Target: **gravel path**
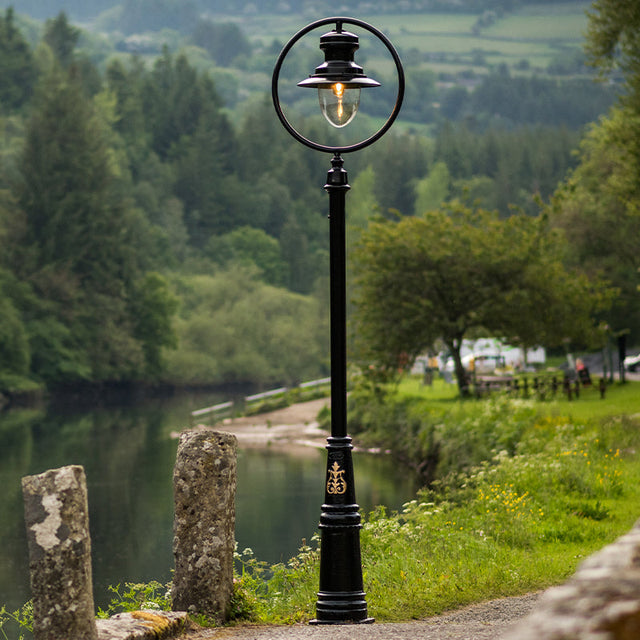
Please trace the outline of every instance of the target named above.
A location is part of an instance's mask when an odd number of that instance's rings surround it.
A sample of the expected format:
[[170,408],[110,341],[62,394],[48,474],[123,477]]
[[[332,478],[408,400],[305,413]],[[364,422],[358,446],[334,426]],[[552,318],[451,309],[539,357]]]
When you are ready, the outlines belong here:
[[302,625],[286,626],[256,626],[201,630],[182,636],[180,640],[328,640],[497,640],[506,630],[532,610],[540,594],[536,593],[518,597],[505,598],[468,606],[462,609],[420,621],[404,623],[375,623],[371,625],[319,626]]

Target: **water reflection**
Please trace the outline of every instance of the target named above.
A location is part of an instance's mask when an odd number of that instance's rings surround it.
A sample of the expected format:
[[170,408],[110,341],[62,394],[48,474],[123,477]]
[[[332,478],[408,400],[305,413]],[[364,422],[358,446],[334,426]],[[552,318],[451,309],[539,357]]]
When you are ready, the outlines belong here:
[[[85,411],[14,411],[0,414],[0,538],[0,603],[16,608],[29,598],[28,561],[20,481],[23,476],[70,464],[83,464],[87,475],[96,605],[105,606],[109,599],[108,586],[128,581],[169,580],[171,576],[173,504],[172,473],[178,442],[170,437],[171,432],[182,430],[190,406],[203,406],[220,400],[188,398],[142,403],[133,406]],[[304,455],[289,455],[268,450],[241,450],[238,457],[237,536],[239,548],[251,547],[258,558],[270,562],[285,560],[295,554],[303,538],[309,540],[316,531],[323,495],[325,451],[309,449]],[[358,501],[366,512],[379,503],[394,509],[413,495],[414,489],[410,480],[402,477],[389,458],[355,453],[354,460]]]

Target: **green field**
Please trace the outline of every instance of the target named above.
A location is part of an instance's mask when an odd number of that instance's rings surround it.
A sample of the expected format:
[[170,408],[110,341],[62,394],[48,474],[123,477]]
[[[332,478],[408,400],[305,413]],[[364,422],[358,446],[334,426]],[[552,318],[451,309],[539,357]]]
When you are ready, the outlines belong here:
[[[498,19],[490,25],[473,31],[479,15],[459,14],[406,14],[358,16],[383,31],[399,50],[403,58],[411,58],[413,65],[416,52],[424,59],[419,66],[441,73],[457,73],[471,70],[477,73],[487,72],[490,67],[502,64],[513,67],[526,61],[530,69],[540,74],[555,57],[580,48],[587,23],[585,11],[591,5],[586,0],[564,2],[553,6],[545,5],[528,6]],[[275,40],[283,43],[313,19],[304,17],[280,16],[261,16],[240,19],[240,24],[255,45],[269,47]],[[368,51],[369,62],[376,68],[386,71],[388,63],[378,58],[386,55],[383,48],[378,52]],[[366,33],[362,35],[363,50],[367,51]]]

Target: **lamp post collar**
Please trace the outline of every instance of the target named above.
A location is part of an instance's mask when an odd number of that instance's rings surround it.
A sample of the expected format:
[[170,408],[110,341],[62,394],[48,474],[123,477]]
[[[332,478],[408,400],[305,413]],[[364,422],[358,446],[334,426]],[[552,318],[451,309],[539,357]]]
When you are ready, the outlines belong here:
[[335,153],[331,161],[332,166],[327,175],[327,182],[324,189],[330,192],[333,189],[340,189],[349,190],[350,188],[348,181],[347,172],[343,167],[344,161],[339,153]]

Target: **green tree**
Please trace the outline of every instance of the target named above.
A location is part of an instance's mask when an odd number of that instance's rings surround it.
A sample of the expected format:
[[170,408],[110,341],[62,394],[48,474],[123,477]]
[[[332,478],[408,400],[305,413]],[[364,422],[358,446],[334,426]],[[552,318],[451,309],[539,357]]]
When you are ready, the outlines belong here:
[[[546,221],[518,215],[501,221],[496,214],[479,209],[473,210],[457,202],[451,202],[442,209],[428,212],[420,217],[401,218],[398,222],[380,221],[369,226],[355,255],[356,279],[356,330],[359,358],[364,364],[374,362],[388,371],[393,371],[429,348],[440,337],[451,352],[460,389],[465,390],[465,373],[460,354],[463,339],[471,330],[482,330],[501,337],[517,339],[527,346],[544,341],[546,347],[559,343],[568,336],[587,341],[593,337],[591,315],[602,302],[601,286],[576,273],[567,273],[560,261],[560,237],[545,239]],[[544,301],[544,312],[538,307]]]
[[37,74],[36,68],[32,54],[28,44],[14,23],[14,16],[13,7],[6,8],[4,17],[0,17],[0,106],[3,110],[20,108],[31,97]]
[[404,135],[400,136],[391,136],[383,142],[384,147],[371,155],[371,163],[376,173],[375,195],[384,213],[392,209],[397,209],[404,215],[411,215],[415,207],[415,192],[412,186],[413,181],[425,175],[427,168],[427,155],[425,141],[415,136]]
[[199,74],[195,68],[191,66],[184,55],[180,55],[174,59],[166,46],[161,56],[156,60],[152,72],[145,76],[141,93],[145,123],[151,135],[151,146],[163,161],[174,155],[174,147],[186,136],[192,136],[203,122],[216,131],[220,141],[216,151],[225,167],[230,166],[235,141],[232,128],[220,110],[222,105],[212,80],[207,74]]
[[612,282],[619,290],[611,309],[604,317],[614,331],[628,329],[632,331],[631,340],[640,338],[640,253],[637,248],[640,230],[640,115],[625,105],[612,110],[609,116],[588,132],[580,146],[580,164],[567,178],[557,191],[552,201],[554,223],[563,230],[572,246],[572,260],[589,274],[602,275]]
[[264,281],[275,286],[284,286],[288,279],[288,268],[282,257],[278,240],[270,236],[262,230],[253,227],[243,226],[221,236],[213,236],[207,246],[207,252],[213,261],[222,266],[230,265],[235,262],[243,264],[254,265],[260,269]]
[[62,362],[75,353],[76,365],[67,367],[67,379],[79,376],[101,380],[133,376],[142,369],[144,356],[140,345],[133,335],[134,325],[128,301],[139,272],[139,227],[121,192],[116,163],[104,134],[104,124],[76,78],[57,68],[48,76],[39,92],[29,125],[21,165],[21,181],[16,190],[17,202],[23,217],[23,231],[12,265],[16,273],[31,284],[40,302],[31,308],[31,318],[38,328],[34,332],[42,352],[52,354],[36,373],[47,379],[57,367],[51,367],[60,344]]
[[618,105],[611,109],[609,114],[587,132],[580,146],[579,164],[557,191],[552,202],[555,223],[564,230],[572,246],[574,261],[590,274],[603,274],[620,290],[611,309],[604,317],[613,331],[631,330],[631,340],[640,338],[640,297],[637,292],[640,281],[640,262],[637,239],[640,233],[640,5],[632,0],[597,0],[589,13],[586,49],[592,63],[605,74],[618,68],[623,72],[624,88]]
[[29,372],[30,360],[30,351],[27,333],[19,309],[17,309],[10,293],[10,284],[16,285],[11,274],[0,268],[0,390],[2,386],[2,376],[8,374],[22,376],[27,376]]
[[235,265],[214,275],[187,276],[176,279],[176,289],[182,300],[180,315],[176,324],[181,347],[167,355],[168,367],[165,378],[171,382],[193,383],[252,382],[260,384],[289,384],[327,373],[324,366],[326,360],[325,341],[320,334],[322,310],[315,299],[270,286],[260,281],[253,267]]
[[300,293],[309,293],[316,275],[312,267],[308,239],[306,235],[295,217],[291,216],[283,227],[280,239],[281,254],[288,266],[289,280],[286,286],[293,291]]
[[193,37],[194,44],[207,50],[213,60],[220,66],[229,66],[239,56],[247,57],[251,55],[251,45],[247,37],[236,23],[216,23],[210,20],[199,20],[194,30]]
[[163,349],[168,348],[173,349],[177,348],[177,337],[172,320],[178,309],[178,299],[171,291],[167,281],[162,275],[150,271],[135,286],[131,302],[131,309],[134,320],[134,335],[141,343],[145,358],[146,374],[155,379],[164,369]]
[[605,74],[617,68],[622,71],[628,91],[622,99],[636,111],[640,113],[640,5],[634,0],[594,0],[588,13],[589,20],[586,36],[586,51],[591,63]]
[[74,52],[80,36],[80,30],[70,24],[65,13],[61,11],[56,18],[47,20],[45,27],[44,40],[49,46],[59,62],[64,68],[68,68],[74,60]]
[[451,185],[451,181],[447,165],[443,162],[437,162],[431,168],[427,176],[419,180],[415,184],[416,197],[415,208],[415,214],[420,215],[428,210],[436,209],[444,202],[448,199]]

